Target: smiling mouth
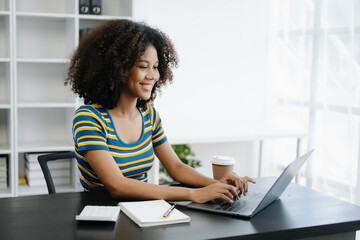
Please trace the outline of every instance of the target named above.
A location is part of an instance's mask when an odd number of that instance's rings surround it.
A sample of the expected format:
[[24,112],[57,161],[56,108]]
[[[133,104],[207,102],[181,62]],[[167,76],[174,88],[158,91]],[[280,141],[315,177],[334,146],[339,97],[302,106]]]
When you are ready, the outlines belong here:
[[153,84],[147,83],[141,83],[140,86],[141,84],[142,88],[148,91],[151,91],[153,87]]

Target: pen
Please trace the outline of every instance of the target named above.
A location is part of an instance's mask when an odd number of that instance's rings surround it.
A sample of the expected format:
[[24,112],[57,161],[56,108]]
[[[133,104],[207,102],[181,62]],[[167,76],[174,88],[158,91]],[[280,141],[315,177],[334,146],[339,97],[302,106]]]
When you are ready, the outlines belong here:
[[167,218],[173,210],[175,208],[176,204],[174,204],[164,213],[163,218]]

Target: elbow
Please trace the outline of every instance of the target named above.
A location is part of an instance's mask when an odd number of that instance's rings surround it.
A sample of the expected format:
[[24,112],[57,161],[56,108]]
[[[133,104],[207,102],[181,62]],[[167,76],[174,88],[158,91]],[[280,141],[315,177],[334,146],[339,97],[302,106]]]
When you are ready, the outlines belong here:
[[104,184],[108,192],[112,198],[116,199],[123,198],[125,197],[123,191],[121,190],[125,188],[121,186],[124,185],[120,182],[115,181],[110,183]]

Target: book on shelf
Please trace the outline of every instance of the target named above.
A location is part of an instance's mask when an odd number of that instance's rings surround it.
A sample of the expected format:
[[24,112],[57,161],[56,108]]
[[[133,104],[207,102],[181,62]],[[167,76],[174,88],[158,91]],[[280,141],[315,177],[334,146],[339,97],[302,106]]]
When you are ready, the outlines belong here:
[[182,212],[175,208],[173,210],[169,216],[165,218],[162,216],[170,209],[171,205],[164,200],[150,200],[148,201],[122,202],[119,202],[118,205],[123,212],[140,227],[146,227],[163,225],[181,223],[190,222],[190,217]]
[[[54,177],[70,177],[71,175],[70,167],[66,169],[51,169],[50,172],[51,176]],[[27,168],[25,168],[26,176],[28,178],[35,179],[40,178],[44,178],[44,177],[43,173],[41,169],[39,170],[31,170]]]
[[[27,184],[30,187],[39,187],[46,186],[46,182],[44,178],[40,179],[42,178],[34,179],[28,178],[25,176]],[[54,185],[67,185],[71,184],[71,178],[69,177],[54,177],[52,178]]]
[[[69,160],[65,159],[66,160],[59,160],[52,162],[48,162],[48,165],[49,169],[67,169],[71,167],[71,163]],[[30,162],[26,161],[25,166],[30,170],[41,170],[40,164],[37,162]]]
[[26,153],[25,152],[24,157],[27,162],[38,162],[38,156],[46,154],[50,154],[47,152],[43,153]]
[[8,165],[7,156],[0,156],[0,189],[2,190],[7,189],[8,185]]
[[[38,156],[48,153],[25,153],[24,158],[25,156],[25,176],[26,182],[29,187],[37,187],[46,186],[46,182],[42,170],[38,161]],[[71,183],[71,160],[67,159],[61,159],[63,160],[51,161],[47,163],[47,164],[54,183],[56,185],[67,185]]]

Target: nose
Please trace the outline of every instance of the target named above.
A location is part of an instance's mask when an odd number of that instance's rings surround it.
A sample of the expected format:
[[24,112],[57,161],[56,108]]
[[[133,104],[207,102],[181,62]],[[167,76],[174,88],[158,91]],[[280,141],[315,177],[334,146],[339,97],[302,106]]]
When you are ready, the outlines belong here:
[[146,78],[150,80],[158,80],[159,76],[158,70],[156,69],[149,69],[151,70],[147,71]]

